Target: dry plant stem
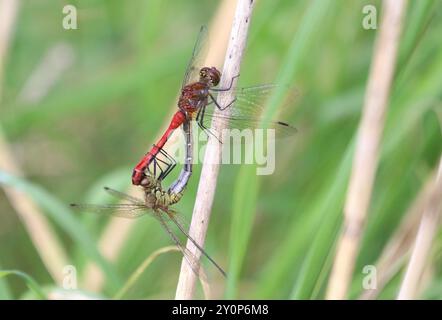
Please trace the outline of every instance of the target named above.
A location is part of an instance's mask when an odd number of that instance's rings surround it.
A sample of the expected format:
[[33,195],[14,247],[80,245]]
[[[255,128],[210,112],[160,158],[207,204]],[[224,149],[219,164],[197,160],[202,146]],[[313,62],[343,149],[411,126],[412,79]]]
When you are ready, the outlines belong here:
[[433,182],[435,186],[426,204],[419,227],[415,243],[407,269],[397,298],[400,300],[405,300],[415,299],[419,293],[420,286],[425,267],[429,256],[432,244],[440,225],[439,223],[442,212],[442,156],[440,159],[437,177]]
[[[49,222],[30,197],[23,193],[11,187],[4,187],[5,193],[24,225],[31,238],[32,242],[51,276],[55,281],[61,284],[63,280],[63,269],[68,263],[68,258],[63,248],[59,245],[59,241],[51,227]],[[1,92],[4,62],[14,27],[19,5],[19,0],[0,0],[0,97]],[[21,176],[21,171],[0,129],[0,169],[18,176]]]
[[362,117],[359,128],[353,166],[344,211],[344,224],[338,244],[333,268],[326,295],[326,299],[345,299],[351,279],[362,233],[368,211],[378,160],[379,148],[384,126],[384,121],[396,59],[404,12],[406,5],[406,0],[385,0],[383,4],[382,19],[374,51],[374,56],[367,87]]
[[[189,234],[203,247],[216,188],[217,179],[221,157],[221,145],[217,139],[210,137],[207,146],[193,213]],[[239,74],[241,60],[246,43],[249,24],[254,4],[254,1],[248,0],[238,0],[225,59],[222,80],[219,87],[228,87],[232,78]],[[191,299],[194,295],[196,276],[184,259],[181,265],[181,270],[178,284],[176,292],[176,299]],[[217,99],[221,106],[227,105],[234,97],[232,91],[226,91],[219,94]],[[187,248],[199,259],[201,254],[191,241],[187,241]],[[211,126],[214,126],[216,132],[222,132],[223,128],[220,123],[213,121]]]
[[[134,220],[128,220],[123,222],[121,218],[115,217],[109,222],[100,239],[99,244],[99,248],[104,257],[111,261],[116,260],[132,228],[138,222]],[[222,35],[229,29],[225,28],[226,18],[232,16],[234,11],[235,0],[224,0],[219,7],[211,25],[210,32],[214,32],[217,36],[218,41],[214,42],[209,51],[206,61],[207,65],[219,65],[222,61],[227,44],[223,39],[227,39],[228,35]],[[82,286],[90,291],[97,292],[101,289],[104,283],[104,278],[101,270],[95,263],[89,263],[86,268],[82,282],[85,286]],[[178,139],[180,131],[177,131],[177,134],[173,134],[165,146],[166,151],[173,148],[173,146],[182,142]],[[168,126],[172,114],[176,112],[176,102],[171,107],[171,112],[158,135],[163,133]]]
[[14,28],[19,5],[19,0],[0,0],[0,97],[1,99],[2,92],[3,70],[5,63],[6,54],[8,50],[10,43],[10,39]]
[[376,289],[365,290],[358,299],[375,299],[379,293],[391,279],[402,267],[405,263],[407,257],[410,252],[417,234],[417,230],[419,226],[419,222],[428,205],[432,194],[437,194],[437,188],[441,187],[434,183],[437,178],[438,172],[437,167],[429,176],[421,190],[404,216],[403,220],[381,254],[376,264],[377,278],[377,282]]

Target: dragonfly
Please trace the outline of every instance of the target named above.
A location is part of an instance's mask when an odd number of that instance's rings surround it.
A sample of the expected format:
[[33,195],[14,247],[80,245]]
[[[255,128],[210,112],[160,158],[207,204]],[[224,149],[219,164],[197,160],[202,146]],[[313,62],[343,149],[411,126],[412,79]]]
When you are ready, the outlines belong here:
[[[151,171],[149,167],[152,162],[156,168],[158,164],[157,156],[164,150],[162,149],[173,132],[185,123],[195,121],[203,131],[219,140],[210,124],[214,117],[228,128],[235,129],[260,128],[275,129],[275,137],[288,136],[296,133],[296,129],[287,123],[280,121],[264,121],[261,117],[266,100],[279,85],[267,84],[241,88],[233,86],[234,81],[239,75],[232,77],[227,88],[217,88],[221,78],[221,72],[215,67],[201,66],[200,61],[204,55],[200,54],[202,49],[206,49],[207,28],[202,26],[196,41],[191,58],[187,67],[181,89],[181,93],[178,100],[178,110],[173,116],[167,129],[158,141],[142,158],[134,168],[132,174],[132,185],[142,185],[147,170]],[[221,106],[217,101],[216,93],[233,90],[235,98],[225,106]],[[164,179],[171,171],[160,173],[159,180]],[[228,113],[221,113],[229,108]],[[216,108],[221,112],[215,113]]]
[[148,175],[144,179],[144,184],[143,188],[144,196],[144,200],[104,186],[105,191],[117,198],[124,201],[125,203],[100,205],[96,204],[71,204],[71,207],[78,211],[84,211],[109,214],[115,216],[132,219],[141,217],[147,215],[153,216],[160,224],[165,231],[181,252],[194,273],[198,276],[203,276],[199,271],[199,263],[197,258],[183,245],[178,237],[170,226],[170,224],[175,225],[180,232],[193,243],[198,250],[209,260],[224,277],[227,276],[225,271],[216,262],[197,242],[185,229],[186,224],[176,211],[168,207],[181,199],[182,194],[175,194],[169,191],[163,190],[161,183],[154,176]]

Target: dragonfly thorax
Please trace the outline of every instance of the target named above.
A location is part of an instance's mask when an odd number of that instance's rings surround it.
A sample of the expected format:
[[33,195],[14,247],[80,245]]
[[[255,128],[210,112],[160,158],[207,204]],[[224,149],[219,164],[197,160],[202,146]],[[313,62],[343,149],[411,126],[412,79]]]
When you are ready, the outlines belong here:
[[144,192],[144,199],[147,206],[153,208],[163,207],[167,207],[176,203],[181,199],[183,193],[176,193],[169,191],[163,190],[162,186],[160,181],[149,175],[143,179],[141,184],[143,188]]
[[191,113],[195,112],[207,104],[209,92],[209,86],[207,83],[199,81],[188,85],[183,88],[181,95],[178,102],[178,105],[181,110],[185,110],[186,112]]

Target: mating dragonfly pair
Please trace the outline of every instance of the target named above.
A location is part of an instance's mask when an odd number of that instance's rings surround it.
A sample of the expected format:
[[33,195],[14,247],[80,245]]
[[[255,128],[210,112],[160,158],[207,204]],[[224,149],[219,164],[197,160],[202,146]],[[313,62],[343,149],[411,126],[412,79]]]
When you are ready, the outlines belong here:
[[[201,67],[201,50],[206,48],[207,28],[202,27],[198,36],[191,58],[187,67],[178,102],[178,110],[173,116],[168,128],[159,140],[142,158],[133,170],[132,179],[133,185],[139,186],[143,189],[144,199],[139,199],[109,188],[104,189],[111,194],[127,202],[126,203],[110,205],[81,205],[73,204],[72,206],[85,211],[106,212],[120,217],[135,218],[148,214],[153,215],[160,223],[182,253],[194,272],[199,275],[199,265],[196,258],[180,241],[177,235],[173,232],[168,223],[172,222],[221,273],[226,276],[224,271],[186,231],[184,225],[174,210],[169,207],[178,202],[181,198],[192,173],[193,153],[192,124],[194,120],[202,130],[212,137],[221,137],[210,124],[214,118],[228,128],[244,129],[248,128],[252,129],[260,127],[274,129],[277,136],[287,136],[295,133],[296,129],[285,122],[275,121],[262,121],[261,116],[266,99],[278,86],[270,84],[243,88],[238,88],[233,86],[236,77],[231,78],[228,86],[224,88],[217,88],[221,78],[221,72],[215,67]],[[181,126],[185,137],[185,163],[178,178],[165,191],[161,184],[165,177],[169,175],[176,166],[176,161],[164,149],[165,144],[173,132]],[[219,104],[216,96],[218,92],[233,90],[235,98],[224,107]],[[215,108],[220,111],[215,114]],[[221,112],[228,109],[228,113]]]

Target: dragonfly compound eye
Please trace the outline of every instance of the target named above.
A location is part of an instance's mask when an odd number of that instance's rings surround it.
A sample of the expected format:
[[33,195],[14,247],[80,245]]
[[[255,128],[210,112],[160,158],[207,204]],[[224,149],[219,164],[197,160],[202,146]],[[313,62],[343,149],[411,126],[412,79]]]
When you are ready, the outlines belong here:
[[209,73],[210,80],[213,85],[214,86],[218,85],[220,81],[221,75],[220,71],[216,68],[215,67],[211,67]]

